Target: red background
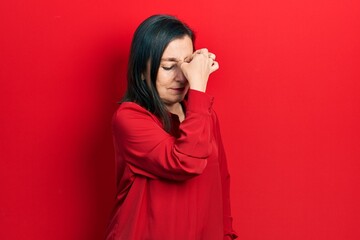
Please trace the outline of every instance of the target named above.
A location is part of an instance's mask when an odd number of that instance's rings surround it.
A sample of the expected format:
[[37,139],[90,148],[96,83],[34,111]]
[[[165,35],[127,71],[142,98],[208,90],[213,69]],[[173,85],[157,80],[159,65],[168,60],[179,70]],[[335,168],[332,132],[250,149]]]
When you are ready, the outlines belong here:
[[360,207],[359,203],[360,117],[360,1],[334,0],[286,0],[198,1],[144,0],[140,1],[88,0],[59,1],[37,0],[29,1],[13,0],[0,3],[0,75],[1,79],[0,96],[1,159],[0,174],[0,239],[94,239],[101,239],[114,203],[115,185],[113,151],[110,127],[111,117],[123,92],[128,51],[132,35],[137,25],[146,17],[155,13],[167,13],[176,15],[194,28],[198,35],[197,48],[206,47],[217,54],[221,69],[213,75],[208,92],[216,97],[215,105],[220,119],[232,177],[232,202],[234,225],[242,240],[360,240]]

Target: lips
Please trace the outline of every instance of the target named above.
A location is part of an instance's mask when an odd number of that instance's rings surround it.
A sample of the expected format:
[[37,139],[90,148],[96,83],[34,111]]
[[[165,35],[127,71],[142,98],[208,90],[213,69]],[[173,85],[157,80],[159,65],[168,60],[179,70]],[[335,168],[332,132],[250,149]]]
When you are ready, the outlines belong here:
[[171,88],[172,90],[181,91],[185,90],[185,87],[180,87],[176,88]]

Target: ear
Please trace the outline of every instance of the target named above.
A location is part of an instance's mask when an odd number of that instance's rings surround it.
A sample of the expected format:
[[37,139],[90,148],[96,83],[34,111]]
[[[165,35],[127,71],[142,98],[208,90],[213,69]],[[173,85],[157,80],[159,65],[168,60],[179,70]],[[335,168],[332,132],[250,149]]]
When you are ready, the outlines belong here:
[[145,77],[143,73],[141,74],[141,78],[144,82],[146,78]]

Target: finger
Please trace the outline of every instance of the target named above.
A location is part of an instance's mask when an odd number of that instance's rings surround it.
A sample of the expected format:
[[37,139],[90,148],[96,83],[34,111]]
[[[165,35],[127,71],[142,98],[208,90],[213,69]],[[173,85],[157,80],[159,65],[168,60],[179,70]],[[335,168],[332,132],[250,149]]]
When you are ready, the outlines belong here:
[[211,58],[209,58],[208,61],[210,67],[213,66],[214,62],[215,61]]
[[185,58],[184,61],[188,63],[190,63],[197,54],[200,54],[201,49],[197,50],[196,51],[192,53],[192,55]]
[[206,48],[201,48],[203,49],[199,49],[194,52],[193,53],[192,55],[184,59],[185,62],[190,63],[193,59],[195,57],[198,55],[204,55],[204,56],[213,60],[215,60],[216,56],[215,54],[208,52],[208,49]]
[[208,55],[209,53],[209,59],[210,57],[213,61],[214,60],[216,59],[216,55],[212,53],[209,52]]
[[206,48],[202,48],[197,50],[192,54],[204,54],[202,53],[208,54],[208,49]]
[[219,69],[219,65],[218,62],[214,61],[213,65],[210,67],[210,74],[214,72]]
[[186,63],[190,63],[193,58],[193,55],[186,57],[183,61],[179,62],[180,64],[181,67],[181,64],[185,62]]
[[179,65],[180,69],[184,70],[182,69],[186,68],[186,66],[190,63],[188,62],[184,60],[185,61],[178,62],[178,67]]
[[193,53],[191,57],[189,58],[187,62],[190,63],[194,58],[203,57],[205,59],[209,58],[208,57],[208,56],[207,52],[206,54],[201,51],[203,50],[197,50],[197,51]]
[[204,54],[208,54],[208,49],[206,48],[202,48],[201,50],[200,48],[200,53]]

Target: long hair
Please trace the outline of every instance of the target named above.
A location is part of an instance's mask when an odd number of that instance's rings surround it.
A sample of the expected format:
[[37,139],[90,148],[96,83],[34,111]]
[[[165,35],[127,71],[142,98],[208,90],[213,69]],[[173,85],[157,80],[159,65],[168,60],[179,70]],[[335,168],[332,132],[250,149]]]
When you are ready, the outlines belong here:
[[[162,122],[165,131],[170,132],[171,128],[171,123],[168,112],[164,104],[160,98],[156,88],[156,83],[157,75],[163,53],[166,48],[171,41],[188,36],[191,38],[194,44],[195,37],[194,32],[184,23],[172,16],[166,15],[153,15],[142,22],[136,30],[133,37],[131,47],[128,65],[127,79],[128,83],[126,92],[121,102],[135,102],[149,111],[159,118]],[[144,78],[148,63],[150,63],[150,80],[148,85]]]

